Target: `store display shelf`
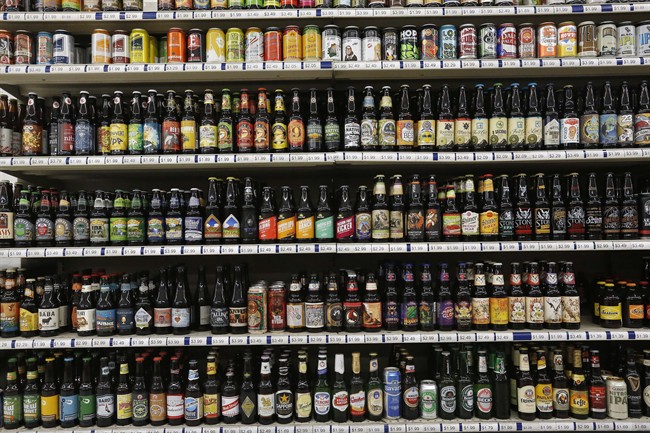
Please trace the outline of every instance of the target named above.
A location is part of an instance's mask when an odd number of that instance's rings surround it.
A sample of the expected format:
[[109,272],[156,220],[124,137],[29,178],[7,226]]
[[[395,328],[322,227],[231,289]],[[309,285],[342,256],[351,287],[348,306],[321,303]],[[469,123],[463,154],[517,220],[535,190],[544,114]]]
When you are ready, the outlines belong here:
[[573,252],[627,250],[650,251],[650,240],[619,240],[617,241],[522,241],[500,242],[425,242],[407,243],[403,242],[385,243],[309,243],[218,245],[154,246],[104,247],[48,247],[6,248],[0,249],[0,258],[54,258],[77,257],[130,257],[153,256],[196,256],[272,254],[356,254],[379,253],[454,253],[467,252],[471,253],[528,252]]
[[368,80],[381,78],[418,79],[451,79],[464,78],[485,79],[486,74],[498,74],[499,78],[528,77],[611,76],[615,70],[617,74],[636,75],[647,75],[650,57],[627,57],[621,58],[508,59],[494,60],[459,60],[352,62],[271,62],[249,63],[187,63],[153,64],[69,65],[7,65],[0,68],[3,84],[17,86],[39,85],[46,81],[50,84],[91,85],[99,83],[176,83],[235,82],[244,80],[287,81],[326,79]]
[[314,422],[265,425],[224,424],[215,426],[200,426],[196,427],[176,426],[115,427],[107,428],[77,428],[72,429],[54,428],[20,429],[18,433],[44,433],[48,432],[65,433],[201,433],[426,433],[443,432],[447,433],[466,432],[516,432],[569,431],[647,431],[650,427],[650,418],[643,418],[620,420],[609,419],[599,420],[589,419],[585,420],[559,419],[522,421],[514,417],[507,420],[481,420],[477,419],[444,421],[438,420],[424,420],[408,421],[401,419],[394,420],[336,423],[331,422],[321,423]]
[[586,322],[590,319],[585,317],[580,330],[569,330],[473,331],[466,332],[450,331],[417,331],[413,332],[391,331],[348,333],[333,333],[329,332],[313,333],[297,333],[277,332],[261,334],[231,335],[214,335],[209,332],[194,332],[186,336],[169,335],[93,337],[80,337],[72,333],[65,333],[55,337],[13,338],[0,339],[0,350],[23,349],[134,347],[170,347],[191,346],[196,347],[238,345],[312,345],[335,344],[385,344],[420,343],[450,343],[531,342],[634,340],[643,341],[650,341],[650,330],[624,329],[608,330]]
[[630,149],[608,149],[532,151],[462,152],[362,152],[346,151],[340,152],[286,153],[216,154],[142,155],[70,156],[0,157],[0,171],[44,173],[65,170],[66,173],[104,168],[116,171],[143,170],[160,170],[162,165],[164,169],[183,170],[210,167],[216,164],[220,167],[244,167],[251,165],[258,167],[300,167],[329,166],[339,163],[350,165],[367,165],[429,163],[487,163],[491,164],[506,163],[528,163],[599,162],[626,162],[633,163],[650,161],[650,149],[628,148]]

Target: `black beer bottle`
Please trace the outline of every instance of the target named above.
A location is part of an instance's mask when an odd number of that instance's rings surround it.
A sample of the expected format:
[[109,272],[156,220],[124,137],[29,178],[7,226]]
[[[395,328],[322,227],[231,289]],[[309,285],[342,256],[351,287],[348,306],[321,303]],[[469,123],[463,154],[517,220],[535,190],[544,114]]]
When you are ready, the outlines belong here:
[[344,143],[343,150],[350,151],[357,150],[361,150],[361,127],[357,113],[355,99],[355,87],[347,87],[347,114],[344,120]]
[[335,359],[335,371],[336,375],[335,380],[332,386],[332,419],[334,422],[341,423],[348,421],[348,411],[349,395],[346,383],[344,379],[345,370],[344,361],[344,354],[336,354]]
[[197,290],[193,308],[193,315],[195,316],[194,323],[194,329],[201,331],[206,331],[210,329],[210,309],[211,309],[207,283],[205,275],[205,266],[199,266],[198,275]]
[[217,186],[218,179],[214,177],[209,177],[209,186],[206,206],[205,207],[205,214],[203,232],[203,239],[206,244],[216,244],[220,242],[223,236],[222,227],[222,218],[220,206],[220,199]]
[[331,242],[335,240],[334,229],[335,225],[334,220],[334,215],[330,203],[330,197],[327,185],[319,185],[319,197],[316,209],[315,226],[315,240],[319,242]]
[[343,322],[346,332],[360,332],[361,330],[363,318],[363,312],[361,300],[359,293],[359,289],[356,275],[349,275],[347,280],[346,293],[345,298],[342,304],[343,308],[343,315],[344,319]]
[[282,195],[281,201],[278,209],[277,230],[277,238],[279,242],[295,242],[296,238],[296,210],[293,198],[292,189],[288,186],[283,186],[281,191]]
[[344,318],[347,319],[344,315],[342,302],[338,292],[337,276],[334,272],[330,273],[327,285],[327,295],[325,300],[326,320],[326,330],[329,332],[339,332],[343,330]]
[[45,376],[41,388],[41,425],[45,428],[55,428],[59,421],[59,391],[55,371],[55,358],[50,357],[45,359]]
[[308,186],[300,186],[300,197],[297,209],[296,220],[296,240],[299,242],[313,242],[315,234],[314,232],[315,228],[315,223],[311,200]]
[[570,173],[570,187],[567,211],[567,232],[569,236],[569,239],[584,239],[586,230],[585,227],[585,212],[584,203],[582,199],[580,191],[579,178],[577,173]]
[[352,205],[350,194],[349,186],[343,184],[339,191],[339,203],[336,218],[336,238],[337,242],[351,242],[354,240],[355,230],[355,224],[354,220],[355,214]]
[[471,120],[469,110],[469,104],[467,98],[467,94],[466,87],[461,85],[459,88],[458,98],[456,103],[457,107],[457,114],[455,120],[455,125],[454,129],[455,133],[454,140],[458,151],[468,151],[472,150],[472,139]]
[[167,334],[171,333],[171,304],[167,270],[165,267],[160,267],[160,273],[159,284],[155,300],[154,301],[154,329],[156,334]]
[[532,230],[533,222],[532,211],[531,204],[528,197],[528,187],[527,176],[524,174],[519,174],[515,176],[515,181],[517,185],[517,199],[515,205],[515,236],[516,240],[527,241],[532,239],[533,229]]
[[158,189],[152,189],[152,198],[149,204],[149,208],[146,219],[146,239],[148,244],[153,245],[160,245],[165,243],[166,235],[166,227],[164,214],[163,199],[162,191]]
[[634,146],[634,132],[635,128],[634,123],[634,112],[631,101],[629,87],[627,81],[623,81],[621,85],[619,99],[619,107],[617,119],[617,132],[618,140],[617,147],[627,148]]
[[278,153],[288,152],[288,135],[286,115],[284,92],[280,89],[276,89],[274,97],[275,107],[273,115],[273,122],[271,128],[271,148],[273,152]]
[[515,222],[516,218],[512,203],[509,177],[506,174],[499,177],[500,181],[499,186],[499,208],[498,223],[499,239],[503,241],[510,241],[514,240],[515,234]]
[[412,151],[415,143],[413,118],[410,111],[409,86],[403,84],[400,88],[400,111],[396,125],[396,142],[398,151]]
[[246,177],[244,180],[243,203],[241,209],[241,227],[242,243],[255,243],[258,239],[258,214],[256,204],[256,193],[252,178]]
[[471,123],[471,145],[475,151],[484,151],[489,149],[489,124],[485,107],[484,84],[477,84],[475,87],[476,90],[473,99],[473,115]]
[[459,241],[461,237],[461,219],[460,212],[457,206],[456,192],[453,184],[446,187],[445,202],[446,205],[442,215],[442,228],[443,240],[448,241]]
[[372,221],[370,201],[369,193],[366,186],[363,185],[358,187],[355,208],[355,240],[358,242],[368,242],[371,240],[372,232]]
[[14,243],[16,247],[25,247],[32,246],[35,235],[34,218],[30,204],[29,190],[23,189],[20,193],[20,197],[18,200],[18,204],[15,209],[15,218],[13,223]]
[[325,151],[331,152],[340,150],[341,143],[340,130],[340,125],[339,125],[336,111],[336,107],[334,99],[334,88],[327,88],[327,114],[324,127],[324,137]]
[[634,194],[631,173],[625,171],[623,189],[623,196],[621,202],[621,237],[624,239],[638,239],[639,235],[639,219],[638,204]]
[[496,355],[494,371],[494,392],[493,396],[494,408],[494,416],[498,419],[506,419],[510,418],[510,386],[506,368],[505,360],[506,358],[503,352],[497,352]]
[[229,320],[229,311],[226,299],[226,291],[227,291],[224,266],[220,265],[216,267],[216,279],[214,291],[210,309],[210,326],[212,334],[224,334],[228,332]]
[[503,95],[502,83],[495,83],[492,99],[492,111],[489,123],[490,134],[489,139],[492,150],[502,151],[509,148],[508,139],[508,122],[505,110],[505,103]]
[[311,88],[310,92],[309,117],[307,123],[307,137],[306,150],[309,152],[319,152],[323,150],[323,128],[318,111],[317,89]]
[[567,84],[564,88],[563,106],[560,133],[560,143],[562,148],[567,149],[574,149],[578,147],[580,134],[580,120],[578,116],[574,95],[573,86]]
[[382,93],[379,110],[380,110],[380,118],[378,124],[378,138],[379,150],[386,151],[395,151],[396,131],[396,126],[393,111],[393,106],[390,86],[384,86],[382,89]]
[[109,427],[115,424],[116,414],[116,401],[111,379],[111,373],[109,367],[109,357],[100,357],[100,373],[96,389],[97,423],[97,427]]
[[468,175],[465,179],[465,185],[464,202],[461,217],[461,230],[464,241],[469,242],[478,241],[480,232],[479,211],[477,203],[474,185],[474,180],[472,175]]
[[132,413],[132,422],[134,426],[142,426],[148,424],[150,416],[149,395],[145,381],[144,372],[144,363],[145,359],[142,357],[137,357],[135,361],[135,378],[133,382],[131,398],[133,410]]
[[423,88],[422,104],[417,125],[417,133],[416,137],[417,141],[417,145],[416,150],[429,151],[435,148],[436,141],[435,136],[436,127],[435,126],[435,119],[433,111],[433,99],[430,85],[426,84]]
[[397,284],[397,277],[395,267],[393,264],[387,264],[384,277],[384,294],[382,315],[384,320],[384,328],[387,330],[398,330],[400,325],[400,307],[398,299]]
[[[650,113],[650,94],[647,80],[642,80],[639,86],[638,95],[638,104],[635,116],[634,117],[635,130],[634,145],[641,147],[647,147],[650,143],[650,124],[640,128],[635,125],[644,124]],[[645,406],[649,408],[650,406]]]
[[277,214],[273,191],[272,187],[265,186],[262,190],[262,200],[260,205],[260,209],[258,217],[258,238],[260,243],[273,243],[277,242]]
[[[72,224],[71,207],[71,199],[68,195],[68,191],[62,190],[60,196],[58,209],[56,211],[56,218],[54,224],[54,237],[56,246],[69,246],[72,244],[74,228]],[[3,196],[7,197],[3,190],[2,184],[0,184],[0,206],[3,201]],[[2,208],[0,207],[0,212],[2,212]]]
[[278,378],[276,388],[275,403],[277,422],[281,424],[285,424],[292,421],[293,417],[295,401],[295,397],[293,393],[289,376],[289,359],[284,357],[279,360]]
[[154,329],[154,324],[153,320],[154,316],[154,311],[149,292],[149,282],[147,277],[145,275],[139,279],[138,293],[138,297],[135,303],[135,313],[134,317],[135,319],[136,335],[150,335]]
[[[96,403],[96,398],[93,377],[91,373],[91,367],[92,357],[83,357],[82,373],[79,388],[79,427],[90,427],[94,425],[96,421],[96,414],[97,410]],[[29,359],[28,361],[28,372],[29,370]]]
[[551,235],[553,240],[564,240],[567,233],[567,209],[563,198],[561,181],[559,173],[552,176],[552,218],[551,216],[552,231]]
[[49,190],[43,190],[41,199],[36,210],[35,231],[35,246],[52,246],[54,243],[54,211],[53,209]]
[[551,231],[551,210],[546,189],[545,179],[543,173],[534,174],[535,182],[535,195],[536,197],[534,205],[534,230],[535,240],[549,240]]
[[244,294],[242,267],[240,266],[234,266],[234,276],[231,301],[229,308],[229,321],[230,329],[233,334],[241,334],[247,332],[248,319],[247,310],[247,300]]
[[117,319],[117,329],[119,335],[132,335],[135,329],[134,314],[134,305],[133,292],[129,278],[129,274],[123,274],[120,286],[120,298],[117,305],[116,315]]
[[419,175],[413,175],[409,181],[409,187],[407,197],[406,228],[406,239],[410,242],[420,242],[424,241],[425,229],[425,212],[422,200],[422,184]]
[[616,148],[618,136],[616,128],[617,121],[616,106],[616,102],[612,91],[612,87],[609,81],[606,81],[603,86],[600,105],[600,130],[599,139],[601,147],[606,148]]
[[426,186],[427,197],[424,232],[426,241],[433,242],[440,241],[441,237],[442,217],[440,204],[438,200],[438,187],[435,175],[429,175]]
[[528,83],[528,92],[526,101],[527,105],[527,110],[525,122],[525,148],[528,150],[538,150],[542,148],[543,138],[543,121],[540,104],[540,96],[539,98],[537,83]]
[[584,106],[580,120],[580,146],[586,149],[591,149],[598,148],[599,140],[599,117],[592,83],[588,82],[584,91]]
[[456,382],[453,375],[451,355],[450,351],[443,351],[441,355],[442,359],[441,369],[442,371],[441,378],[439,382],[440,402],[440,410],[439,415],[442,420],[451,420],[455,418],[457,405],[457,391]]
[[616,196],[614,173],[608,172],[606,176],[605,197],[603,213],[603,238],[608,240],[615,239],[619,239],[621,231],[621,210],[618,199]]
[[227,180],[226,195],[225,204],[223,208],[223,221],[222,225],[223,229],[223,239],[225,243],[238,243],[241,237],[241,230],[239,200],[239,192],[238,185],[234,177],[228,177]]
[[61,107],[57,122],[58,122],[57,130],[58,136],[56,143],[57,148],[55,149],[51,147],[54,143],[50,140],[50,151],[52,155],[63,155],[65,156],[74,154],[75,148],[75,137],[74,114],[74,109],[71,96],[69,92],[64,92],[62,95]]
[[180,190],[176,188],[171,188],[171,196],[167,208],[165,219],[165,225],[166,229],[165,234],[167,244],[172,245],[182,244],[184,240],[184,233],[185,229],[184,225],[183,212],[181,201],[182,199]]
[[39,323],[39,335],[45,337],[56,336],[59,332],[59,305],[54,292],[54,284],[51,277],[46,277],[43,289],[44,289],[38,309]]
[[184,398],[180,372],[179,359],[175,356],[171,358],[169,382],[167,388],[167,420],[170,425],[179,425],[183,423],[184,417]]
[[559,148],[560,144],[560,123],[558,110],[556,106],[555,93],[553,82],[546,85],[546,106],[544,115],[543,136],[544,149],[549,150],[554,150]]
[[525,122],[522,104],[522,97],[518,83],[512,83],[511,86],[508,123],[508,144],[512,150],[525,150],[526,140]]
[[402,182],[401,175],[395,175],[391,177],[391,184],[389,193],[390,205],[390,213],[389,211],[390,225],[389,235],[391,241],[402,241],[405,235],[404,230],[404,224],[405,210],[403,186]]
[[296,88],[292,88],[292,103],[291,114],[289,118],[289,122],[287,128],[289,151],[292,152],[303,152],[304,150],[306,137],[305,136],[305,125],[300,104],[300,90]]
[[586,206],[586,217],[585,221],[586,229],[586,235],[587,239],[594,240],[602,239],[602,225],[603,221],[602,214],[602,206],[599,194],[597,181],[595,173],[589,173],[588,178],[588,196]]
[[442,87],[438,102],[439,109],[438,118],[436,125],[436,147],[441,151],[453,151],[455,146],[454,140],[455,136],[455,121],[453,113],[451,111],[451,100],[449,92],[449,86],[445,84]]
[[184,399],[184,420],[186,425],[191,426],[195,426],[200,425],[203,421],[203,407],[199,407],[203,405],[203,393],[201,389],[198,362],[193,359],[189,361],[188,371]]
[[[6,361],[7,363],[6,384],[3,393],[4,402],[3,406],[3,416],[4,420],[3,427],[8,430],[20,428],[23,423],[23,418],[25,414],[23,412],[23,399],[27,397],[27,389],[22,393],[18,371],[17,362],[17,358],[11,358]],[[36,404],[40,405],[40,400],[37,395]]]
[[191,311],[191,298],[187,281],[185,267],[183,266],[178,266],[176,274],[176,283],[172,305],[171,313],[172,323],[172,331],[174,335],[185,335],[190,331]]
[[517,402],[518,415],[522,420],[531,421],[535,419],[536,411],[534,381],[530,372],[528,349],[522,346],[519,350],[519,373],[517,379],[517,384],[516,388],[518,397]]

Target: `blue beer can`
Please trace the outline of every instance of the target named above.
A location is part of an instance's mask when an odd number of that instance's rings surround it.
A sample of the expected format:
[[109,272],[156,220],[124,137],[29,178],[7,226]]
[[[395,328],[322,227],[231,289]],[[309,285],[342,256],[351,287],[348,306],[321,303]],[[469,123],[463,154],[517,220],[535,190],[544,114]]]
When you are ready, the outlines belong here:
[[458,51],[457,30],[455,26],[446,24],[440,27],[439,34],[439,45],[440,43],[439,53],[440,59],[444,60],[457,59],[458,57]]
[[401,415],[401,380],[400,369],[393,367],[386,367],[383,372],[384,392],[384,398],[385,418],[390,419],[398,419]]

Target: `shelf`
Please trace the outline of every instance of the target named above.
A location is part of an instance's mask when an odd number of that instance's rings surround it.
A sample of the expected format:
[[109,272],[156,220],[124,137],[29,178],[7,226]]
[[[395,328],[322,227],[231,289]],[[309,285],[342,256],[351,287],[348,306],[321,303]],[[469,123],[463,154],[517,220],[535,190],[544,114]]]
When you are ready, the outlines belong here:
[[159,426],[95,428],[78,428],[70,429],[54,428],[20,429],[19,433],[29,433],[66,432],[85,433],[99,432],[104,433],[276,433],[423,433],[446,432],[452,433],[461,432],[508,432],[573,431],[647,431],[650,427],[650,418],[644,418],[617,420],[610,419],[600,420],[589,419],[580,421],[572,419],[556,419],[529,421],[523,421],[513,418],[506,420],[481,420],[477,419],[444,421],[438,420],[422,420],[408,421],[401,419],[376,422],[371,421],[338,423],[331,422],[321,423],[314,422],[265,425],[222,424],[217,426],[192,427],[182,426]]
[[590,341],[629,340],[646,341],[650,340],[650,330],[637,330],[625,329],[607,330],[587,322],[591,319],[584,317],[581,330],[572,330],[472,331],[468,332],[446,331],[417,332],[384,331],[372,333],[332,333],[328,332],[316,333],[290,333],[284,332],[260,334],[232,335],[214,335],[209,332],[193,332],[187,336],[158,335],[144,336],[80,337],[72,333],[66,333],[55,337],[17,338],[12,339],[8,338],[0,339],[0,350],[23,349],[46,349],[128,347],[168,347],[191,346],[195,347],[239,345],[312,345],[335,344],[385,344],[420,343],[461,343],[579,341]]
[[59,84],[93,89],[98,83],[102,85],[119,83],[140,84],[150,86],[156,83],[167,83],[171,85],[183,83],[233,83],[247,81],[261,81],[265,82],[282,81],[294,82],[322,79],[341,79],[367,82],[374,79],[398,79],[402,80],[423,79],[484,79],[487,75],[498,75],[499,79],[545,77],[573,77],[625,75],[629,76],[647,74],[650,57],[628,57],[621,58],[510,59],[492,60],[385,61],[381,62],[271,62],[249,63],[196,63],[85,65],[9,65],[2,67],[4,85],[23,87],[27,90],[45,95],[54,92],[60,92],[60,87],[51,84]]
[[617,241],[550,241],[474,242],[402,243],[334,243],[266,244],[163,246],[107,247],[50,247],[6,248],[0,249],[0,258],[40,258],[89,257],[127,257],[150,256],[204,256],[227,255],[312,254],[424,253],[458,253],[462,252],[477,253],[526,252],[576,252],[626,250],[645,251],[650,249],[650,240],[619,240]]
[[107,169],[112,171],[157,170],[182,170],[206,168],[213,169],[215,164],[221,168],[264,167],[289,167],[293,168],[321,166],[329,166],[337,164],[370,166],[388,164],[410,165],[432,163],[440,164],[487,163],[491,165],[502,163],[544,163],[585,162],[604,163],[617,162],[636,163],[650,161],[650,148],[631,148],[626,149],[561,150],[545,151],[455,152],[366,152],[292,153],[271,154],[267,153],[238,154],[160,155],[94,156],[24,157],[0,157],[0,170],[7,172],[27,172],[38,174],[61,171],[68,173],[76,171]]

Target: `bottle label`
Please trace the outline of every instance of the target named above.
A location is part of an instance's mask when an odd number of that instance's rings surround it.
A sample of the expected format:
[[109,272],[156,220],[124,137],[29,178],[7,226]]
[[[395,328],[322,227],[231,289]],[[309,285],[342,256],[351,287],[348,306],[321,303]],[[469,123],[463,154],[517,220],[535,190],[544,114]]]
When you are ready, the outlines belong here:
[[478,325],[486,325],[490,324],[490,298],[478,298],[474,297],[472,300],[472,323]]
[[41,396],[41,421],[44,422],[58,421],[60,419],[59,414],[60,414],[59,409],[59,395],[52,396]]
[[442,388],[440,392],[440,407],[443,412],[450,414],[455,414],[456,410],[456,400],[457,402],[456,393],[456,389],[454,385],[450,385]]
[[37,218],[35,222],[35,237],[36,241],[48,241],[54,239],[54,223],[51,219],[47,218]]
[[518,387],[517,390],[518,411],[522,413],[535,413],[536,408],[535,389],[532,385],[527,385],[522,387]]
[[127,419],[132,418],[132,393],[126,394],[117,394],[117,420],[123,420]]
[[493,405],[493,394],[491,389],[487,386],[479,388],[481,385],[476,384],[477,389],[474,390],[476,395],[476,406],[481,413],[487,414],[491,414]]
[[525,118],[525,132],[526,142],[529,147],[534,146],[541,143],[543,132],[543,121],[541,116],[533,116]]
[[107,395],[98,396],[96,397],[97,415],[98,419],[103,419],[112,418],[115,413],[115,397],[112,393]]
[[346,121],[344,128],[344,149],[358,149],[360,146],[360,140],[361,128],[360,124],[355,121]]
[[364,212],[360,212],[356,214],[355,223],[356,224],[355,231],[355,236],[357,240],[362,241],[367,241],[371,239],[372,231],[372,217],[370,213]]
[[34,225],[29,219],[21,218],[16,218],[14,222],[14,240],[18,242],[31,242],[34,238]]
[[463,235],[479,235],[479,213],[471,211],[466,211],[461,214],[461,230]]
[[470,324],[472,316],[472,305],[469,301],[465,300],[458,300],[455,305],[455,317],[458,324]]
[[510,315],[509,320],[510,323],[525,323],[526,321],[527,312],[526,299],[522,296],[512,296],[508,298]]
[[316,150],[321,150],[322,145],[323,133],[321,124],[318,121],[314,122],[309,121],[307,125],[308,148]]
[[213,327],[217,327],[221,328],[229,326],[229,312],[228,308],[224,307],[211,307],[210,310],[210,325]]
[[555,147],[559,146],[560,142],[560,123],[558,119],[552,119],[546,123],[543,128],[544,132],[544,144],[547,148],[551,146]]
[[[593,385],[589,387],[589,404],[590,410],[594,413],[606,413],[606,404],[607,406],[606,397],[607,395],[605,386],[593,386]],[[646,404],[647,406],[647,399]],[[645,398],[645,392],[644,395]]]
[[600,316],[601,320],[609,320],[614,321],[614,320],[618,321],[622,320],[622,313],[621,304],[619,303],[616,305],[606,305],[600,304]]
[[115,330],[116,316],[116,309],[110,309],[108,310],[95,310],[96,325],[96,329],[99,333],[99,331],[111,331]]
[[490,143],[492,145],[503,144],[507,143],[508,137],[508,123],[506,117],[494,117],[489,119]]
[[327,326],[328,328],[343,327],[343,305],[339,302],[328,303],[326,305]]
[[3,411],[3,420],[5,424],[10,423],[16,423],[20,424],[23,419],[23,408],[22,399],[20,395],[10,395],[4,397],[2,409]]
[[185,397],[184,414],[185,421],[200,420],[203,418],[203,396],[197,397],[189,397]]
[[441,223],[440,214],[439,209],[435,208],[430,208],[426,210],[425,227],[425,231],[427,240],[436,240],[440,237]]
[[229,238],[231,239],[240,237],[240,223],[236,216],[230,213],[223,223],[223,238]]
[[275,394],[275,398],[276,414],[279,419],[290,419],[293,415],[293,391],[286,389],[282,390],[278,390]]
[[288,129],[288,142],[291,149],[303,149],[305,141],[305,129],[304,122],[300,119],[293,119],[289,122]]
[[166,228],[165,235],[168,240],[183,240],[183,219],[180,217],[165,217],[165,224]]
[[498,219],[499,229],[499,233],[503,236],[514,236],[515,219],[513,211],[510,209],[503,209],[499,215]]
[[419,239],[422,239],[424,227],[425,220],[423,212],[420,208],[415,210],[411,209],[408,213],[406,217],[406,229],[407,235],[415,236]]
[[2,302],[0,305],[0,328],[4,332],[14,332],[19,330],[20,322],[20,302]]
[[397,146],[413,146],[414,142],[414,122],[411,120],[398,120],[396,124],[397,128],[396,139],[397,137]]
[[510,117],[507,122],[508,138],[508,142],[511,146],[515,146],[519,144],[523,144],[526,140],[525,119],[522,117]]
[[314,393],[314,410],[317,415],[327,415],[330,410],[330,403],[331,397],[329,392],[319,391]]
[[116,124],[111,122],[109,129],[109,141],[110,139],[109,150],[112,152],[118,151],[121,152],[125,152],[128,147],[128,128],[126,124],[122,123]]
[[552,211],[553,219],[552,221],[553,225],[553,234],[560,235],[566,233],[566,208],[562,207],[554,207]]
[[445,146],[451,146],[454,144],[455,132],[455,121],[453,120],[441,119],[436,122],[436,144],[438,147]]
[[391,147],[395,146],[396,142],[396,125],[394,119],[380,119],[378,123],[378,129],[379,145],[386,147]]
[[378,145],[378,124],[377,120],[373,119],[362,119],[361,124],[361,146],[365,148],[370,147],[374,147]]
[[481,235],[497,235],[499,230],[498,217],[498,213],[491,210],[480,212],[479,219],[479,231]]
[[[376,329],[381,328],[382,324],[382,319],[381,302],[363,302],[363,327],[367,329]],[[424,314],[422,307],[420,307],[420,322],[427,318],[423,316],[423,312]],[[428,312],[431,314],[431,311]]]
[[389,233],[391,239],[402,239],[404,236],[404,214],[402,210],[398,211],[389,211],[390,222],[390,226]]
[[143,133],[144,131],[143,124],[138,123],[134,124],[128,124],[128,148],[129,152],[137,154],[142,152],[143,148]]
[[108,242],[109,238],[109,222],[108,218],[90,218],[90,239],[92,243],[103,243]]
[[[282,150],[287,149],[288,145],[287,136],[287,126],[282,123],[274,123],[271,128],[272,138],[272,150]],[[327,126],[326,128],[326,134],[327,132]]]
[[295,215],[290,217],[282,220],[278,220],[277,225],[277,234],[278,240],[287,239],[291,239],[295,238],[296,232],[296,219]]
[[290,329],[301,329],[305,327],[305,308],[303,303],[295,304],[287,303],[287,327]]
[[184,401],[182,395],[174,395],[168,394],[166,399],[167,413],[167,418],[172,419],[181,419],[184,415]]
[[25,332],[34,331],[38,330],[38,326],[39,320],[38,312],[31,312],[21,307],[20,311],[19,328],[21,332]]
[[187,216],[184,223],[185,229],[185,240],[188,241],[200,242],[202,240],[203,228],[203,218],[199,216]]
[[332,405],[333,409],[342,412],[347,412],[349,404],[349,396],[347,391],[339,391],[334,393],[332,397]]
[[580,140],[582,144],[591,145],[597,145],[599,142],[599,118],[598,114],[586,114],[581,116],[581,135]]
[[160,130],[160,126],[157,122],[148,120],[144,122],[143,133],[143,149],[146,154],[158,153],[161,148]]
[[372,240],[381,240],[388,239],[390,235],[390,214],[388,210],[384,209],[379,209],[375,210],[372,210]]
[[579,143],[580,127],[580,119],[576,118],[562,118],[561,121],[561,136],[560,138],[561,144],[575,144]]
[[149,328],[153,317],[148,311],[141,307],[134,315],[135,325],[137,329],[144,329]]
[[[218,132],[217,145],[218,149],[222,152],[234,150],[233,149],[232,122],[220,121],[217,127]],[[267,140],[268,138],[267,134],[265,134],[264,139]]]
[[415,299],[401,303],[401,322],[402,326],[417,326],[418,322],[418,306]]
[[404,390],[403,395],[404,404],[409,407],[414,408],[418,407],[420,397],[419,393],[419,389],[417,386],[413,386]]
[[562,322],[562,297],[544,297],[544,322],[548,324],[556,324]]
[[217,125],[203,125],[199,127],[199,145],[200,149],[217,149]]
[[49,331],[58,330],[59,326],[59,308],[53,308],[47,309],[39,308],[38,312],[39,318],[39,330],[44,331]]
[[525,300],[526,306],[526,323],[544,323],[544,301],[542,297],[536,297],[526,296]]
[[[40,411],[40,394],[27,394],[23,396],[22,408],[23,412],[23,418],[25,423],[35,423],[40,421],[41,412]],[[14,408],[7,408],[7,401],[8,397],[6,395],[4,398],[5,407],[4,405],[4,416],[6,417],[9,414],[13,413]],[[14,415],[12,422],[16,420]],[[5,418],[4,420],[5,422],[9,421]],[[93,415],[94,417],[94,410]]]
[[96,411],[96,400],[94,395],[86,395],[82,396],[79,396],[79,421],[88,421],[94,423]]
[[257,398],[257,402],[258,412],[259,417],[270,418],[275,414],[275,398],[273,394],[258,394]]
[[[394,301],[388,300],[384,302],[384,320],[387,325],[395,325],[399,324],[400,318],[400,312],[399,305]],[[453,316],[453,306],[452,308],[452,318]]]
[[160,217],[150,217],[147,222],[147,239],[151,242],[162,242],[165,238],[165,221]]
[[644,305],[640,304],[642,305],[629,305],[628,309],[628,313],[629,319],[636,320],[640,320],[644,319]]
[[125,307],[127,308],[122,308],[118,307],[116,310],[117,320],[117,329],[126,331],[133,330],[135,325],[134,322],[134,312],[133,308]]
[[182,149],[184,151],[195,151],[196,139],[196,121],[192,119],[193,120],[181,120],[181,127]]
[[561,300],[562,302],[562,323],[580,323],[580,298],[577,296],[562,296]]
[[[248,326],[248,311],[247,307],[229,307],[229,324],[231,327],[235,327],[239,328]],[[189,313],[188,315],[188,321],[189,319]],[[189,320],[188,325],[189,327]]]
[[211,213],[206,219],[204,225],[204,235],[205,239],[218,239],[222,238],[222,226],[220,221],[217,216]]
[[334,219],[332,215],[328,217],[315,220],[315,235],[316,239],[321,240],[332,240],[334,237]]
[[625,143],[632,144],[634,137],[634,129],[633,114],[619,114],[617,120],[617,127],[618,143]]
[[134,392],[132,395],[132,403],[133,421],[149,421],[149,399],[147,394],[140,393]]
[[305,303],[305,324],[307,328],[318,329],[323,328],[325,324],[324,311],[324,303]]
[[[72,224],[70,220],[63,218],[56,218],[54,226],[54,233],[55,241],[59,242],[72,240],[73,236]],[[3,232],[0,228],[0,239],[5,239],[2,235]],[[0,214],[1,219],[3,214]]]
[[537,410],[542,413],[549,413],[553,411],[553,392],[551,384],[537,384],[535,388],[535,397]]
[[487,118],[476,118],[471,120],[471,142],[473,146],[477,146],[481,147],[486,145],[489,141],[489,122]]
[[367,405],[368,413],[373,416],[381,416],[383,412],[383,391],[379,388],[375,388],[368,391],[367,400]]
[[312,409],[312,399],[310,393],[296,393],[296,406],[295,408],[297,417],[302,418],[310,418]]
[[573,388],[570,392],[570,413],[577,415],[586,415],[589,413],[589,409],[588,394],[586,390],[573,390]]
[[72,226],[72,236],[75,241],[88,241],[90,238],[90,222],[88,218],[82,217],[77,217],[73,219]]
[[190,307],[184,308],[171,308],[171,322],[172,328],[182,328],[190,326]]
[[515,235],[531,235],[533,231],[532,228],[532,209],[529,207],[517,207],[515,214]]
[[277,240],[277,219],[274,215],[272,217],[259,220],[258,225],[258,235],[260,240]]
[[130,242],[144,242],[145,230],[144,223],[144,219],[141,217],[132,217],[127,219],[126,228],[127,226],[127,240]]
[[635,132],[634,137],[634,141],[635,145],[640,146],[646,146],[650,145],[650,115],[646,113],[640,113],[635,115],[634,124],[634,128]]
[[96,327],[96,309],[85,309],[83,310],[77,309],[76,313],[77,327],[77,331],[95,331]]
[[78,418],[79,404],[79,400],[78,395],[73,395],[71,396],[61,396],[59,401],[60,407],[59,412],[61,421],[73,421]]
[[461,236],[461,215],[458,213],[450,213],[444,212],[442,219],[442,228],[443,236]]
[[608,146],[616,146],[618,137],[617,134],[617,114],[600,114],[600,144]]
[[471,143],[472,136],[471,133],[471,120],[465,118],[461,119],[455,119],[454,138],[454,144],[461,146],[465,146]]
[[303,240],[309,240],[314,239],[314,217],[310,215],[310,217],[299,219],[297,221],[296,238]]
[[489,306],[490,310],[489,315],[491,324],[496,325],[507,325],[509,316],[509,301],[507,297],[499,298],[495,298],[493,297],[489,299]]
[[[218,419],[220,415],[220,398],[219,394],[209,394],[205,393],[203,397],[203,407],[204,417],[207,419]],[[153,416],[152,419],[153,422]]]

